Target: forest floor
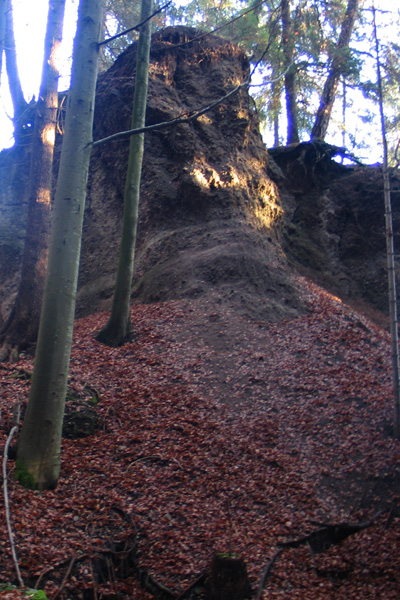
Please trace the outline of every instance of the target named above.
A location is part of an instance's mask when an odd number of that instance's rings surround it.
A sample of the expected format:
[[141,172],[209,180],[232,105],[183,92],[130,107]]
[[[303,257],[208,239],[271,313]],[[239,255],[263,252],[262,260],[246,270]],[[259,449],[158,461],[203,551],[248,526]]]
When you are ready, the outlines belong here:
[[[62,473],[57,490],[39,493],[26,490],[13,480],[14,461],[7,461],[10,509],[19,563],[26,586],[44,589],[50,599],[124,599],[147,600],[154,597],[137,582],[139,573],[149,586],[156,580],[178,597],[208,566],[214,552],[237,552],[245,559],[254,593],[264,568],[282,542],[302,538],[323,524],[359,523],[379,515],[371,526],[318,554],[312,554],[307,545],[284,549],[266,578],[262,599],[351,600],[397,600],[400,596],[400,443],[393,439],[390,342],[387,332],[305,279],[298,279],[306,309],[300,316],[273,324],[244,317],[215,297],[132,306],[135,340],[115,350],[101,345],[92,336],[107,320],[104,313],[77,320],[70,372],[70,392],[85,400],[90,389],[101,424],[94,436],[62,442]],[[0,435],[3,449],[12,424],[13,404],[27,399],[32,361],[27,355],[14,364],[0,364],[1,396]],[[0,528],[0,582],[16,582],[2,505]],[[18,598],[18,593],[1,591],[0,598]]]

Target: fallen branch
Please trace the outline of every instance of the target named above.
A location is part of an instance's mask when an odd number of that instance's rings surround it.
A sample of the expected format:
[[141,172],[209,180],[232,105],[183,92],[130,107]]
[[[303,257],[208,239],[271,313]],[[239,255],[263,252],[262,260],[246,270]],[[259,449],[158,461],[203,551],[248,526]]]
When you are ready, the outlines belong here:
[[288,547],[297,548],[307,543],[311,550],[315,554],[322,553],[334,545],[338,544],[349,536],[359,532],[373,525],[382,513],[381,511],[370,520],[359,523],[349,524],[351,523],[326,524],[307,535],[298,539],[280,543],[279,546],[283,549]]
[[7,473],[7,463],[9,446],[15,433],[18,429],[18,425],[14,425],[10,432],[5,445],[3,457],[3,483],[4,501],[6,520],[8,533],[11,549],[12,556],[17,576],[19,586],[24,588],[24,583],[21,574],[16,551],[14,535],[12,531],[10,512],[8,492]]
[[283,552],[284,548],[279,548],[274,554],[273,556],[267,564],[264,569],[261,577],[257,592],[255,598],[255,600],[260,600],[265,584],[267,578],[275,562],[279,555]]
[[195,588],[203,585],[207,577],[207,573],[203,572],[180,594],[174,599],[177,600],[182,600]]
[[76,561],[76,557],[72,557],[70,561],[68,567],[61,584],[58,590],[53,599],[54,600],[56,600],[60,595],[64,588],[71,573],[73,567]]

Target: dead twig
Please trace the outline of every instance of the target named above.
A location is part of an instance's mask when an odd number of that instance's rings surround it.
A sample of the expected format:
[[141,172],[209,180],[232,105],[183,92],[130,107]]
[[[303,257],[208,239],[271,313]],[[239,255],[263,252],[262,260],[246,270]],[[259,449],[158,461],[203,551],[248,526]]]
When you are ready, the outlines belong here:
[[53,599],[54,600],[56,600],[60,595],[63,590],[70,575],[76,560],[76,557],[73,557],[70,561],[69,565],[61,584],[58,590]]
[[7,468],[8,450],[13,437],[19,426],[14,425],[10,432],[5,445],[3,459],[3,482],[4,502],[7,528],[11,549],[12,556],[17,576],[18,582],[20,587],[24,587],[24,583],[21,574],[18,561],[16,550],[14,535],[12,530],[10,512],[8,491]]
[[93,592],[94,600],[98,600],[97,586],[96,582],[93,567],[93,563],[91,559],[90,562],[90,572],[92,579]]
[[195,588],[201,586],[205,583],[207,577],[207,573],[203,572],[180,594],[174,599],[177,600],[182,600]]
[[283,552],[284,548],[279,548],[274,554],[265,567],[263,571],[257,591],[255,598],[255,600],[260,600],[265,584],[267,578],[275,562],[279,555]]
[[309,534],[297,539],[279,543],[282,548],[288,547],[297,548],[304,544],[308,545],[314,554],[322,553],[334,545],[338,544],[349,536],[359,532],[375,524],[376,520],[382,515],[382,510],[371,519],[358,523],[348,523],[346,522],[334,524],[320,524],[320,527]]

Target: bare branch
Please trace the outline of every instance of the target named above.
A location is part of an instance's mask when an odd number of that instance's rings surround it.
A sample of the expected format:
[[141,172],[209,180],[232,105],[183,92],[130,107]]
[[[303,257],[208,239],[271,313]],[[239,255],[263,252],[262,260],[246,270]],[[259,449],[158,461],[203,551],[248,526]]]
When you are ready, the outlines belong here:
[[12,531],[10,512],[8,491],[7,468],[8,450],[13,437],[19,426],[15,425],[10,432],[5,445],[3,457],[3,483],[4,501],[6,520],[8,533],[11,549],[12,556],[17,576],[18,582],[20,587],[24,587],[24,583],[21,574],[16,551],[14,535]]
[[99,47],[106,44],[110,43],[110,42],[131,32],[139,29],[148,21],[161,12],[167,8],[172,2],[171,0],[166,4],[160,8],[156,11],[150,16],[143,20],[138,24],[111,37],[104,40],[98,44]]
[[255,600],[260,600],[265,584],[267,578],[275,562],[279,555],[283,552],[283,548],[281,548],[276,551],[263,570],[259,585],[257,591],[256,595]]
[[142,128],[134,129],[120,132],[96,141],[91,144],[95,147],[111,141],[121,140],[138,134],[151,131],[164,129],[171,126],[190,122],[197,119],[201,116],[226,100],[238,92],[242,88],[249,86],[250,82],[250,76],[246,81],[236,87],[227,94],[207,106],[193,112],[186,116],[182,115],[168,121],[146,126]]

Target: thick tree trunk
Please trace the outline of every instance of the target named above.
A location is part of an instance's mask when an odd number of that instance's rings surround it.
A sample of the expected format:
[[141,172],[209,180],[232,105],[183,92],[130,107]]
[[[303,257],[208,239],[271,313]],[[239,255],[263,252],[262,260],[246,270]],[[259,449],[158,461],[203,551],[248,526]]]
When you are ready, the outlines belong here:
[[[144,146],[144,134],[131,136],[127,177],[125,186],[123,227],[117,276],[110,319],[103,329],[98,333],[96,340],[111,346],[118,346],[124,343],[131,333],[130,308],[130,303],[135,251],[140,191],[141,174]],[[135,85],[131,129],[144,127],[147,99],[149,60],[151,40],[151,23],[149,19],[142,28],[139,39],[137,52]],[[152,0],[142,0],[142,7],[141,22],[152,15]]]
[[16,478],[28,477],[32,487],[42,490],[55,488],[59,477],[61,439],[74,319],[82,230],[88,171],[91,151],[92,130],[98,58],[98,46],[101,24],[102,0],[81,0],[79,7],[77,33],[74,44],[71,88],[69,93],[65,128],[55,200],[54,216],[50,242],[48,264],[36,355],[29,401],[17,449]]
[[17,57],[14,32],[12,5],[11,0],[8,0],[7,6],[6,17],[5,47],[6,67],[10,93],[12,101],[14,113],[13,119],[14,127],[14,136],[17,143],[20,142],[26,133],[25,127],[27,120],[25,114],[28,106],[24,98],[19,75],[17,63]]
[[288,70],[284,78],[285,86],[286,111],[287,115],[287,144],[298,143],[299,139],[297,119],[297,99],[296,76],[296,69],[294,63],[294,58],[295,54],[294,50],[293,33],[290,11],[290,0],[282,0],[281,4],[282,18],[282,43],[284,58],[284,67]]
[[58,82],[59,74],[56,62],[57,49],[61,43],[65,4],[65,0],[51,0],[49,6],[42,73],[42,78],[36,110],[33,134],[31,140],[31,157],[28,196],[28,216],[20,282],[15,304],[7,324],[2,333],[2,358],[6,357],[11,348],[21,349],[36,341],[38,330],[46,269],[51,220],[51,200],[52,172],[58,102]]
[[342,25],[336,52],[332,60],[331,66],[324,87],[319,108],[317,112],[316,119],[311,134],[311,140],[317,139],[324,140],[326,135],[339,82],[348,58],[347,54],[348,48],[359,6],[359,0],[349,0],[345,16]]
[[248,577],[245,562],[239,557],[235,557],[231,555],[219,554],[214,556],[211,564],[208,589],[208,600],[248,600],[251,596],[251,589]]

